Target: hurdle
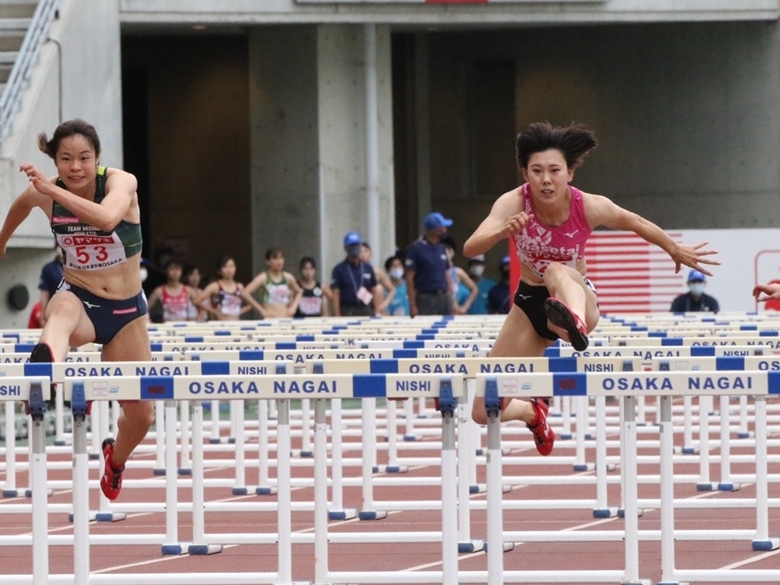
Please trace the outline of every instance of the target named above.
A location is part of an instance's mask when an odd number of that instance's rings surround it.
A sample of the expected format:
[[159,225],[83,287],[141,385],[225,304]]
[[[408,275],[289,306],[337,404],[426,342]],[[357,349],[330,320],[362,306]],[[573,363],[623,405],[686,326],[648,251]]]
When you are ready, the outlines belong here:
[[[663,585],[679,585],[683,582],[704,579],[735,582],[756,581],[776,582],[777,571],[753,570],[676,570],[674,563],[674,539],[700,539],[712,531],[698,530],[676,531],[674,525],[671,408],[671,397],[685,395],[702,396],[719,389],[733,395],[748,394],[756,397],[756,437],[762,437],[766,434],[765,399],[768,394],[780,394],[780,372],[750,371],[712,371],[708,372],[665,372],[661,374],[660,388],[656,387],[660,374],[655,372],[595,373],[531,373],[521,377],[509,375],[477,375],[477,393],[484,396],[489,417],[488,429],[490,446],[498,469],[488,476],[500,482],[499,414],[501,397],[570,395],[589,396],[619,396],[624,403],[624,439],[627,449],[624,459],[627,490],[636,484],[633,399],[651,392],[661,399],[661,529],[657,535],[654,531],[640,531],[635,523],[637,517],[636,492],[625,493],[625,531],[591,531],[586,535],[565,535],[576,540],[625,539],[625,571],[556,572],[504,572],[502,555],[488,553],[488,583],[517,582],[527,579],[551,582],[584,581],[592,582],[611,581],[618,578],[622,584],[647,583],[638,576],[638,539],[661,538]],[[747,531],[729,530],[713,537],[731,538],[735,535],[751,536],[753,550],[774,550],[780,547],[780,539],[769,537],[767,501],[766,446],[762,441],[756,440],[756,482],[763,484],[757,493],[756,530]],[[500,502],[489,507],[488,542],[502,542],[505,537],[518,540],[546,539],[552,536],[538,533],[501,532],[501,491],[488,485],[488,499]],[[499,580],[495,575],[503,575],[503,581]]]

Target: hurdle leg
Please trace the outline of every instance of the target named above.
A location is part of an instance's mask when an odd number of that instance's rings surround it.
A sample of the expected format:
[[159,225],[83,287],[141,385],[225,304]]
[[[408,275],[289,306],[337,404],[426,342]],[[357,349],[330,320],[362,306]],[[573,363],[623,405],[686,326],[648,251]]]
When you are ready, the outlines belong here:
[[4,498],[18,497],[20,495],[16,485],[16,447],[15,402],[8,400],[5,404],[5,423],[6,431],[5,435],[6,447],[6,479],[2,494]]
[[503,540],[502,497],[503,490],[502,481],[502,456],[500,440],[500,410],[488,411],[487,426],[486,498],[487,520],[487,585],[503,585],[503,557],[504,547]]
[[700,468],[700,476],[697,485],[697,491],[712,491],[715,485],[710,481],[709,434],[709,417],[711,409],[711,396],[699,396],[699,446]]
[[178,471],[179,475],[191,476],[192,472],[191,465],[191,449],[190,438],[191,434],[190,421],[190,405],[189,401],[183,400],[180,404],[180,425],[179,442],[181,451],[180,454],[180,461]]
[[562,430],[560,436],[562,440],[569,440],[573,438],[572,429],[571,402],[572,398],[569,396],[561,396],[562,408],[561,414],[562,418]]
[[314,554],[315,561],[314,574],[316,583],[328,583],[328,534],[327,527],[329,515],[327,497],[327,440],[326,403],[325,399],[315,399],[314,404],[314,498],[315,515],[314,522],[315,531]]
[[625,574],[621,585],[651,585],[651,581],[639,578],[639,550],[638,519],[640,512],[637,506],[638,496],[638,468],[636,459],[637,449],[636,397],[625,397],[622,401],[622,422],[621,457],[623,472],[623,486],[625,545]]
[[236,404],[234,411],[234,421],[233,436],[235,443],[235,477],[234,486],[232,490],[232,495],[245,495],[249,492],[246,486],[245,471],[245,454],[246,450],[245,445],[244,420],[244,401],[233,400],[230,402],[231,407]]
[[442,525],[442,585],[456,585],[458,581],[458,555],[459,549],[457,527],[458,518],[457,513],[457,468],[455,444],[455,431],[456,419],[452,410],[442,410],[442,457],[441,461]]
[[269,443],[268,439],[269,425],[269,405],[267,400],[258,400],[258,486],[255,490],[256,495],[271,495],[276,493],[276,488],[270,485],[269,468]]
[[102,428],[100,420],[102,412],[100,406],[101,402],[95,404],[91,412],[91,438],[92,448],[90,452],[90,459],[100,459],[102,456],[102,451],[101,446],[102,440],[101,436]]
[[178,513],[177,480],[176,468],[177,464],[177,429],[176,402],[172,400],[166,400],[164,406],[165,415],[164,420],[166,458],[166,541],[161,548],[162,554],[166,556],[180,555],[185,551],[178,539]]
[[757,551],[771,551],[780,548],[780,538],[769,538],[769,529],[768,490],[767,461],[767,447],[766,443],[767,431],[767,412],[765,396],[756,395],[754,399],[755,405],[756,471],[756,510],[757,520],[756,537],[752,543],[752,550]]
[[680,451],[684,454],[693,454],[698,453],[698,449],[694,447],[693,441],[692,424],[693,417],[692,408],[693,396],[685,395],[683,399],[684,427],[683,432],[683,446]]
[[586,448],[585,441],[588,434],[588,397],[576,397],[576,420],[577,430],[575,438],[576,439],[575,462],[573,468],[575,472],[588,471],[594,469],[593,464],[588,464],[586,460]]
[[472,540],[470,529],[470,496],[473,484],[471,472],[472,467],[476,468],[476,453],[473,440],[474,434],[471,426],[477,426],[470,417],[471,405],[473,400],[475,380],[472,378],[465,380],[466,388],[466,400],[459,403],[457,408],[458,434],[457,448],[458,458],[457,462],[458,468],[458,552],[469,553],[484,550],[484,540]]
[[32,550],[33,564],[33,585],[47,585],[49,578],[48,512],[47,473],[47,466],[45,446],[45,422],[43,414],[44,409],[41,384],[32,384],[30,391],[30,403],[32,408],[33,400],[33,391],[37,388],[38,397],[36,401],[40,400],[41,415],[37,416],[31,416],[28,421],[28,435],[31,447],[30,484],[32,500],[32,522],[33,544]]
[[404,402],[404,411],[406,427],[404,438],[404,441],[416,441],[417,437],[414,430],[414,400],[408,400]]
[[595,400],[596,410],[596,486],[597,490],[596,503],[596,507],[593,512],[594,518],[608,518],[617,515],[617,509],[608,507],[607,484],[607,473],[609,469],[607,461],[606,428],[606,396],[597,396]]
[[219,400],[213,400],[210,402],[211,412],[211,426],[210,443],[216,444],[221,442],[220,406]]
[[721,443],[720,474],[721,472],[720,480],[717,486],[719,491],[736,491],[740,489],[740,484],[732,482],[730,475],[730,435],[729,396],[720,396],[720,433]]
[[[55,395],[55,437],[54,446],[64,446],[66,443],[64,437],[64,397],[62,391],[57,391]],[[58,383],[58,390],[62,387]]]
[[201,401],[195,401],[192,406],[192,435],[193,447],[192,470],[192,517],[193,531],[192,543],[188,548],[189,555],[208,555],[218,553],[224,549],[220,544],[206,544],[205,539],[205,518],[204,487],[203,483],[204,471],[203,407]]
[[73,548],[74,570],[74,583],[88,583],[90,568],[89,524],[90,519],[89,508],[89,456],[87,448],[86,419],[74,417],[73,424],[73,521],[74,541]]
[[309,399],[301,399],[301,431],[302,435],[301,442],[301,449],[299,455],[305,458],[309,458],[313,456],[312,446],[311,425],[311,404]]
[[331,477],[332,484],[331,493],[331,508],[328,514],[329,520],[345,520],[357,517],[357,509],[344,509],[343,504],[343,454],[342,431],[342,404],[340,399],[335,399],[331,401]]
[[749,438],[752,436],[748,427],[748,395],[739,395],[739,427],[738,438]]
[[357,516],[361,520],[376,520],[387,517],[387,512],[374,510],[373,489],[373,474],[376,469],[375,465],[376,455],[376,398],[367,398],[362,401],[362,480],[363,507]]
[[388,463],[384,467],[383,471],[387,473],[404,473],[408,471],[408,467],[399,465],[398,460],[397,422],[397,405],[396,401],[386,400],[386,409],[387,417],[386,422],[387,430],[388,452]]
[[674,497],[673,441],[673,426],[671,416],[671,396],[659,397],[660,421],[660,486],[661,524],[661,550],[662,580],[656,585],[680,585],[675,576]]
[[152,473],[156,476],[160,476],[165,474],[165,453],[164,424],[165,416],[164,405],[162,401],[155,401],[154,405],[155,409],[155,451],[156,455],[155,466]]

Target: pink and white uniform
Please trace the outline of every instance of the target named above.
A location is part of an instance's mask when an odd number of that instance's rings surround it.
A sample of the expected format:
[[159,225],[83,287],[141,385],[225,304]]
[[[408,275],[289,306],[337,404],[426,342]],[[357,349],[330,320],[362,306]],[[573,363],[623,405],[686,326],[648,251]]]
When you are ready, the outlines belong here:
[[571,207],[568,219],[560,226],[551,228],[539,222],[536,217],[530,185],[526,183],[520,187],[524,203],[524,211],[529,215],[534,214],[534,218],[529,221],[521,232],[515,233],[513,237],[519,258],[540,280],[550,263],[561,263],[576,269],[578,260],[584,259],[586,242],[592,231],[586,219],[582,192],[574,187],[569,186],[571,193]]

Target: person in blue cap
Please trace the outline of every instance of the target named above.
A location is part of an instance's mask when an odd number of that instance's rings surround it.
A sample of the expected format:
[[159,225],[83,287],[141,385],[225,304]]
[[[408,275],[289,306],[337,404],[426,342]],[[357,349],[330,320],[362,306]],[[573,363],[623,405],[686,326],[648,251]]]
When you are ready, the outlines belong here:
[[331,283],[332,300],[334,316],[372,316],[379,313],[382,300],[381,288],[378,284],[375,273],[371,265],[361,260],[360,256],[362,239],[359,232],[354,231],[346,234],[344,238],[344,247],[347,254],[346,259],[333,268]]
[[450,272],[450,264],[445,246],[442,241],[453,222],[438,212],[432,212],[423,219],[425,233],[412,243],[408,248],[405,261],[407,289],[411,316],[424,315],[449,315],[455,312],[454,300],[452,296],[452,282]]
[[687,281],[688,292],[680,295],[675,298],[671,305],[670,311],[674,313],[695,312],[711,312],[716,313],[720,310],[718,301],[713,297],[704,292],[706,285],[706,276],[699,270],[694,269],[690,271]]

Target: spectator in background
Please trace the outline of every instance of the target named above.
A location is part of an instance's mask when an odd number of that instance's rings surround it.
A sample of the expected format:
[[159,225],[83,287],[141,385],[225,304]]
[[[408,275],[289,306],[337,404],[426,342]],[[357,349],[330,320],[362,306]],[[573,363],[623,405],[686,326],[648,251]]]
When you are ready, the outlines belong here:
[[372,251],[370,245],[364,241],[361,245],[360,260],[372,266],[377,280],[382,289],[381,291],[382,301],[379,312],[383,314],[386,313],[386,308],[392,301],[396,293],[394,284],[386,272],[382,267],[374,267],[372,263]]
[[453,309],[455,314],[466,314],[469,310],[476,298],[479,292],[477,286],[464,269],[454,264],[454,260],[456,244],[451,236],[447,235],[442,239],[442,243],[444,243],[450,265],[450,277],[454,302]]
[[345,260],[335,266],[332,273],[331,287],[334,316],[370,316],[380,313],[381,299],[381,288],[378,283],[373,269],[370,264],[363,262],[360,257],[362,239],[358,232],[350,232],[345,235],[344,246],[347,255]]
[[494,279],[484,276],[485,258],[482,253],[468,260],[468,273],[478,288],[478,293],[474,301],[468,311],[468,314],[477,315],[483,315],[488,314],[488,296],[489,292],[497,283]]
[[38,287],[39,291],[39,308],[40,312],[39,323],[36,328],[41,328],[45,326],[46,322],[46,311],[49,301],[55,293],[63,278],[63,258],[62,249],[55,245],[55,258],[43,266],[40,274]]
[[423,222],[425,233],[409,246],[405,261],[407,290],[411,316],[424,315],[451,315],[455,309],[455,302],[452,296],[452,283],[450,273],[450,266],[445,247],[441,240],[447,233],[447,229],[453,222],[436,211],[426,216]]
[[[202,293],[201,281],[201,274],[198,267],[193,264],[184,267],[183,278],[184,283],[192,289],[196,299]],[[208,315],[206,310],[197,307],[193,300],[188,307],[188,320],[199,322],[206,322]]]
[[409,302],[407,292],[407,286],[404,277],[404,262],[397,256],[391,256],[385,262],[385,269],[395,288],[395,294],[385,308],[385,314],[393,316],[409,316]]
[[332,302],[332,297],[330,289],[322,286],[320,282],[316,280],[316,262],[313,257],[306,256],[301,259],[299,266],[300,277],[298,283],[302,291],[302,295],[299,302],[296,317],[312,317],[329,316],[329,311],[328,302]]
[[250,295],[246,293],[243,285],[235,280],[236,266],[234,259],[229,256],[223,256],[218,262],[218,279],[208,284],[196,298],[194,302],[197,307],[206,310],[215,320],[237,320],[253,307],[264,317],[264,308]]
[[190,306],[194,305],[196,297],[195,291],[181,282],[183,271],[181,264],[175,260],[170,260],[166,267],[166,283],[155,288],[149,297],[149,313],[152,317],[153,322],[161,322],[184,321],[192,320]]
[[246,293],[251,296],[255,290],[260,290],[261,304],[264,310],[262,314],[266,318],[278,318],[291,317],[295,315],[302,292],[295,277],[290,273],[284,271],[284,254],[279,248],[269,248],[265,255],[266,271],[259,273],[246,287]]
[[704,293],[706,285],[706,276],[700,271],[694,269],[689,272],[687,283],[689,291],[676,297],[673,301],[671,305],[670,311],[674,313],[695,312],[719,312],[719,302],[713,297]]
[[492,287],[488,293],[487,305],[489,314],[508,314],[511,308],[510,297],[510,259],[509,255],[505,255],[501,260],[499,264],[500,278],[499,282]]

